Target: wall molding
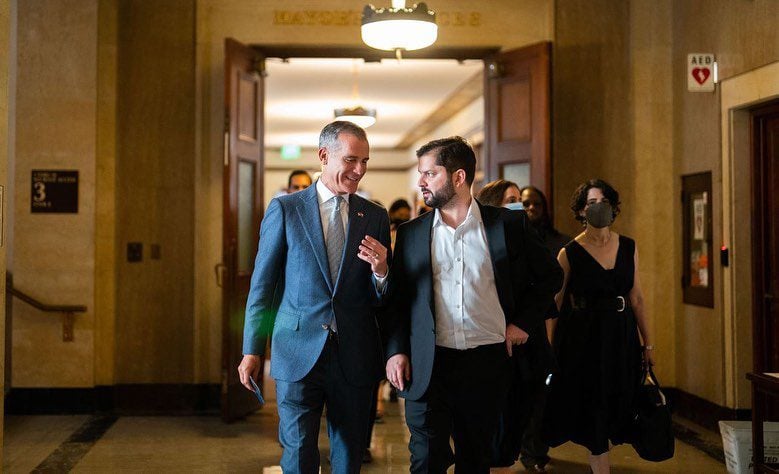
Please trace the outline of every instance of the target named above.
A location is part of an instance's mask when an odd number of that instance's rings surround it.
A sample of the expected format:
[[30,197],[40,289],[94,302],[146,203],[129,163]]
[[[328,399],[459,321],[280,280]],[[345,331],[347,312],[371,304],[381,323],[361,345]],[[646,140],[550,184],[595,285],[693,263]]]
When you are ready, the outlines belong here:
[[719,433],[718,421],[722,420],[751,420],[751,410],[747,409],[737,409],[724,407],[716,404],[710,401],[684,391],[680,389],[671,387],[662,389],[670,401],[671,407],[674,414],[687,419],[703,427],[716,433]]

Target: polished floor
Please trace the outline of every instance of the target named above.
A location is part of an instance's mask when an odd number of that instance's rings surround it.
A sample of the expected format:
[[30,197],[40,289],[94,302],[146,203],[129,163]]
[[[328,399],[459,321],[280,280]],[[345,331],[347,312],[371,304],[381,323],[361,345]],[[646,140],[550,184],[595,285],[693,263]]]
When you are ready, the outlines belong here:
[[[224,424],[216,417],[121,417],[117,419],[84,415],[72,416],[7,416],[5,420],[5,445],[3,449],[3,472],[18,473],[37,472],[238,472],[271,473],[280,472],[277,466],[281,451],[276,438],[277,418],[273,401],[269,399],[269,404],[256,414],[236,423]],[[401,403],[386,403],[383,423],[376,425],[372,444],[373,462],[364,466],[363,473],[408,473],[408,432],[403,420]],[[681,441],[677,441],[676,457],[660,464],[642,461],[629,446],[617,446],[612,452],[613,473],[667,472],[692,473],[715,473],[726,472],[724,465],[703,452]],[[547,471],[563,473],[588,473],[586,450],[577,446],[568,444],[550,451],[553,460]],[[520,463],[513,467],[495,472],[524,472]],[[323,434],[320,440],[324,460],[327,449],[327,437]],[[328,473],[328,466],[325,459],[322,470]],[[710,433],[707,437],[716,441],[716,435]]]

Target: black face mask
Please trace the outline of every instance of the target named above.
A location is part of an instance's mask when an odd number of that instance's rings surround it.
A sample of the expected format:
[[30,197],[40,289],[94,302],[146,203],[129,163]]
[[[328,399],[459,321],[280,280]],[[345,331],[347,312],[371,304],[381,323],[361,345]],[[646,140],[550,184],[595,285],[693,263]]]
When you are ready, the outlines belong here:
[[608,202],[597,202],[589,205],[585,213],[587,224],[595,228],[603,228],[608,226],[614,221],[613,208]]
[[398,218],[394,218],[390,220],[391,224],[392,225],[396,227],[403,223],[407,222],[409,220],[407,219]]

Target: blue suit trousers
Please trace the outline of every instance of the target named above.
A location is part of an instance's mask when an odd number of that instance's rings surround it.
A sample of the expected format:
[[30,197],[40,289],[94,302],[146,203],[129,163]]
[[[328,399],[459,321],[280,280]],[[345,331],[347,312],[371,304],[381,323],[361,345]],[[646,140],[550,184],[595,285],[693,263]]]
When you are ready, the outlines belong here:
[[319,472],[320,458],[317,443],[323,407],[327,407],[326,415],[330,445],[330,459],[332,472],[338,474],[359,473],[363,454],[365,449],[370,417],[372,385],[362,387],[349,384],[345,378],[340,364],[337,335],[331,333],[314,367],[304,378],[296,382],[276,381],[278,409],[280,419],[279,438],[283,448],[281,466],[284,473],[313,474]]

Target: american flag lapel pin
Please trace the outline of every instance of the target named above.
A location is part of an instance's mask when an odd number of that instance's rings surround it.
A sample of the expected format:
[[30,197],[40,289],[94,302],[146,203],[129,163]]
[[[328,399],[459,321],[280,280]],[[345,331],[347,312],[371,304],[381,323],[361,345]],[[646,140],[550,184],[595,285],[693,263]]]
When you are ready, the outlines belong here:
[[357,214],[358,217],[364,217],[364,213],[360,211],[358,211]]

